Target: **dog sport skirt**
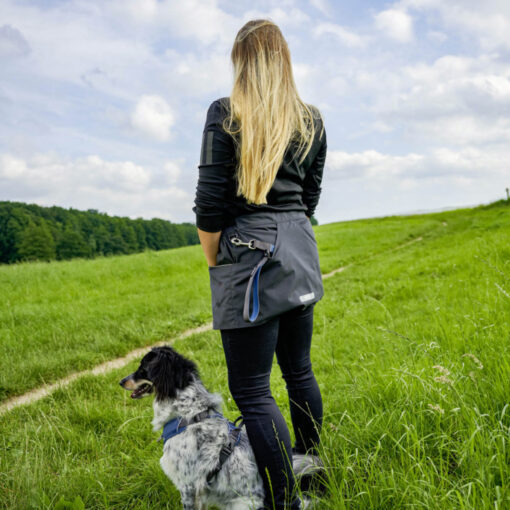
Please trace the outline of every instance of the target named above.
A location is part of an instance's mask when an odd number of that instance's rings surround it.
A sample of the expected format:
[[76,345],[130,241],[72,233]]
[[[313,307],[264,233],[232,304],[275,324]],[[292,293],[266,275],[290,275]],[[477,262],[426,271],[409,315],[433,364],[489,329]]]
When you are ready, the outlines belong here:
[[260,324],[293,308],[317,302],[323,297],[324,292],[316,238],[310,221],[303,211],[284,211],[278,212],[259,211],[238,216],[234,224],[223,230],[220,237],[216,265],[209,267],[213,321],[213,329],[227,329],[248,327]]

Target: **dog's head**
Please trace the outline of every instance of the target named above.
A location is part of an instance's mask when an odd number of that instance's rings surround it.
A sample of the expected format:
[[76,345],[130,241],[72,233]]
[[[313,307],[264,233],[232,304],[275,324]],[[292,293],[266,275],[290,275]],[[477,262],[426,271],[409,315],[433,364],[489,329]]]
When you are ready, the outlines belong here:
[[194,376],[198,378],[199,376],[198,370],[194,362],[185,358],[169,346],[154,347],[143,357],[137,370],[120,381],[120,384],[124,389],[132,391],[131,398],[138,399],[149,395],[154,392],[156,395],[156,400],[162,400],[165,398],[175,398],[177,389],[183,389],[192,382]]

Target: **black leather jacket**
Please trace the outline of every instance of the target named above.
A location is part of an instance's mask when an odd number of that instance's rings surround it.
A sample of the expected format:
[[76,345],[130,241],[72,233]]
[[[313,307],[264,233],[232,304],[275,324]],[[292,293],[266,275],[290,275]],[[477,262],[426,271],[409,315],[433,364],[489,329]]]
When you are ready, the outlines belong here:
[[296,147],[291,143],[288,148],[273,184],[267,196],[267,204],[248,204],[243,196],[236,196],[237,182],[234,175],[236,162],[236,158],[233,138],[222,129],[222,122],[229,104],[229,97],[223,97],[212,102],[208,110],[203,134],[199,168],[199,174],[193,211],[196,215],[196,226],[202,230],[210,232],[217,232],[233,224],[237,216],[257,211],[282,211],[303,210],[308,217],[312,216],[318,203],[321,191],[321,183],[327,148],[325,128],[321,139],[322,121],[317,117],[315,138],[312,147],[303,163],[299,165],[299,157],[294,158]]

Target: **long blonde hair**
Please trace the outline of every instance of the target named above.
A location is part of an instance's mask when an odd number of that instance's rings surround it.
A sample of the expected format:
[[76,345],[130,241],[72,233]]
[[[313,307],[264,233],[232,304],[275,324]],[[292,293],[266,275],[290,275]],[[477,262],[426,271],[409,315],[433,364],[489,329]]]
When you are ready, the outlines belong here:
[[[243,195],[249,203],[260,204],[267,203],[266,197],[273,184],[290,142],[297,142],[297,153],[302,153],[299,165],[303,162],[312,146],[316,132],[313,118],[322,117],[318,109],[303,102],[299,97],[293,77],[290,54],[287,44],[278,26],[268,19],[255,19],[247,22],[238,32],[231,53],[234,75],[234,81],[230,99],[229,111],[223,122],[223,129],[234,137],[238,164],[235,172],[238,180],[237,196]],[[324,123],[320,135],[324,130]]]

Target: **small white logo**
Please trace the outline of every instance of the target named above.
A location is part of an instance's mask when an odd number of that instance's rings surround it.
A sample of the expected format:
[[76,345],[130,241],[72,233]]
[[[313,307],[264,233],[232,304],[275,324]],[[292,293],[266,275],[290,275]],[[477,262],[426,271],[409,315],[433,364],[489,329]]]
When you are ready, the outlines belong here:
[[313,292],[299,296],[300,301],[303,302],[307,301],[314,298],[315,295],[314,292]]

